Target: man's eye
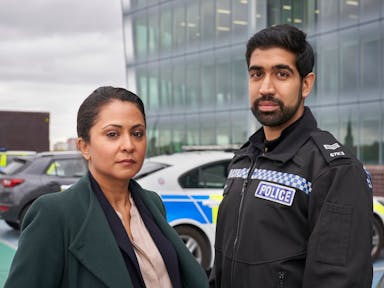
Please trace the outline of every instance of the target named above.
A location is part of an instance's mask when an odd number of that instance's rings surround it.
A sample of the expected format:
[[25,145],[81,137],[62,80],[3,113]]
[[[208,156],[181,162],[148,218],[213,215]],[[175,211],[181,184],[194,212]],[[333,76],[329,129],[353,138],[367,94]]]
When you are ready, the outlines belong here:
[[254,71],[250,72],[250,77],[253,78],[261,78],[263,76],[263,72],[261,71]]
[[277,77],[281,79],[285,79],[289,77],[290,74],[288,72],[284,71],[280,71],[278,72],[277,73]]

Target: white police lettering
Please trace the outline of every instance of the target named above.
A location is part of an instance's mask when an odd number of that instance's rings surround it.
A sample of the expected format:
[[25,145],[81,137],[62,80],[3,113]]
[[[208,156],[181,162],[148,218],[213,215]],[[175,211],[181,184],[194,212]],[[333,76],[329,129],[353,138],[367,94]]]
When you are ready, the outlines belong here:
[[295,193],[295,189],[293,188],[280,185],[272,183],[261,181],[258,185],[258,186],[255,193],[255,197],[271,201],[282,204],[287,206],[291,206],[293,202]]
[[336,152],[330,153],[331,158],[332,157],[343,156],[346,154],[342,151],[338,152]]
[[327,150],[335,150],[341,147],[338,143],[335,143],[331,145],[325,144],[322,146]]

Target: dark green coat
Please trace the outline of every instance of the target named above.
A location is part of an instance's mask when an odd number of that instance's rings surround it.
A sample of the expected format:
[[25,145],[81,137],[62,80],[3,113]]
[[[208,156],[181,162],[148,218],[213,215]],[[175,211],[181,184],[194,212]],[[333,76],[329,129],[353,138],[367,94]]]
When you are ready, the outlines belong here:
[[[12,264],[9,276],[3,288],[41,288],[70,287],[93,288],[103,287],[118,288],[128,288],[133,286],[123,258],[101,207],[95,195],[91,189],[88,177],[84,177],[74,185],[64,192],[53,193],[42,196],[30,207],[23,224],[23,231],[19,240],[19,245]],[[174,246],[178,257],[182,283],[183,287],[198,288],[208,286],[206,274],[187,249],[175,231],[167,222],[165,218],[165,211],[162,201],[156,193],[142,189],[139,194],[144,204],[153,215],[156,222],[164,234]]]

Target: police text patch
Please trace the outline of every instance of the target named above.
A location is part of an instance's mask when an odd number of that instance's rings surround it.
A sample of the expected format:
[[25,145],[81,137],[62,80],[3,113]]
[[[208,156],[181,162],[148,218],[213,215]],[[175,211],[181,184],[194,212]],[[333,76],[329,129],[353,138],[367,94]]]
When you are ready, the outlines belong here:
[[287,206],[291,206],[293,202],[295,193],[295,189],[293,188],[280,185],[272,183],[261,181],[258,185],[258,186],[255,193],[255,197],[271,201],[282,204]]

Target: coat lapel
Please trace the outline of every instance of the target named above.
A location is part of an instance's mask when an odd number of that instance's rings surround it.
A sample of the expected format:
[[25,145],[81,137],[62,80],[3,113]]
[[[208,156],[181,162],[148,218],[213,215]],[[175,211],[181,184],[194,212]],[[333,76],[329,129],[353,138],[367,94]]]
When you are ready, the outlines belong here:
[[[74,238],[69,248],[71,252],[78,260],[83,265],[92,273],[110,288],[121,287],[121,283],[127,283],[125,287],[133,287],[132,283],[123,258],[103,212],[94,194],[90,189],[89,181],[85,181],[80,189],[87,189],[89,196],[89,205],[86,217],[78,233]],[[86,191],[79,191],[80,194]]]
[[174,246],[179,257],[179,261],[183,261],[186,253],[189,253],[185,246],[185,245],[176,232],[168,223],[159,207],[155,203],[154,197],[149,194],[152,193],[143,189],[140,194],[140,197],[150,212],[153,216],[160,229],[164,234],[164,235]]

